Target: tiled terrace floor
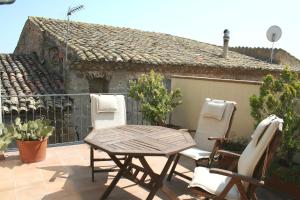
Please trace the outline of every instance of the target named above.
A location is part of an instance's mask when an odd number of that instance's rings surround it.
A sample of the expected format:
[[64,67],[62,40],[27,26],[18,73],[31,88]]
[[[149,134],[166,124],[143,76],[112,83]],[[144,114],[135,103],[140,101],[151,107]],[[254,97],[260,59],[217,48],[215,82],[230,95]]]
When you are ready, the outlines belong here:
[[[89,164],[89,150],[88,146],[84,144],[75,145],[47,148],[47,160],[38,163],[28,164],[23,164],[19,161],[18,152],[9,152],[6,160],[0,162],[0,199],[3,200],[59,200],[77,200],[81,199],[88,200],[98,199],[112,180],[116,172],[106,173],[99,173],[95,175],[96,181],[91,183],[91,178]],[[111,194],[108,199],[125,200],[145,199],[148,195],[148,191],[137,185],[125,179],[121,179]],[[188,182],[175,176],[172,182],[165,183],[169,188],[175,192],[179,199],[195,199],[187,188]],[[162,157],[152,157],[149,160],[151,166],[160,171],[166,159]],[[267,191],[263,190],[259,199],[285,199],[275,195]],[[187,168],[192,168],[192,163],[188,165],[188,162],[184,161],[186,167],[180,166],[180,171],[188,171]],[[160,191],[154,199],[168,199]],[[104,156],[105,154],[97,152],[96,156]],[[108,166],[114,164],[108,162]],[[192,173],[187,174],[192,175]]]

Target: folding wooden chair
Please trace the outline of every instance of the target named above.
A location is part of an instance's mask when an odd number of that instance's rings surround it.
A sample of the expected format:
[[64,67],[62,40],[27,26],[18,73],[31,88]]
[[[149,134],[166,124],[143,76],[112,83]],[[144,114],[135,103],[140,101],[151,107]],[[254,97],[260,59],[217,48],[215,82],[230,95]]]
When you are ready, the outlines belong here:
[[236,170],[232,171],[214,168],[197,167],[195,168],[193,178],[189,186],[196,194],[210,198],[217,199],[257,199],[255,191],[258,186],[263,186],[264,184],[265,173],[269,166],[277,148],[280,144],[281,132],[283,120],[273,115],[271,115],[260,123],[254,132],[251,140],[241,155],[221,150],[217,152],[226,156],[230,156],[237,159],[237,162],[233,162]]
[[[91,132],[99,129],[112,127],[126,124],[126,106],[125,99],[124,95],[101,95],[91,94],[91,114],[92,128]],[[101,172],[109,172],[118,170],[114,168],[104,169],[95,169],[94,164],[95,161],[113,161],[109,158],[94,158],[94,150],[98,150],[94,147],[90,145],[90,164],[92,171],[92,181],[94,181],[94,173]],[[123,157],[119,159],[124,159]]]
[[191,148],[183,151],[178,154],[175,159],[167,179],[169,181],[171,180],[173,173],[189,180],[191,180],[191,178],[182,173],[175,171],[178,162],[181,156],[184,156],[194,160],[197,167],[202,164],[199,163],[206,159],[208,165],[215,156],[215,154],[222,142],[227,139],[233,119],[234,114],[236,110],[236,102],[206,98],[201,110],[199,118],[197,130],[194,138],[197,144],[197,147]]

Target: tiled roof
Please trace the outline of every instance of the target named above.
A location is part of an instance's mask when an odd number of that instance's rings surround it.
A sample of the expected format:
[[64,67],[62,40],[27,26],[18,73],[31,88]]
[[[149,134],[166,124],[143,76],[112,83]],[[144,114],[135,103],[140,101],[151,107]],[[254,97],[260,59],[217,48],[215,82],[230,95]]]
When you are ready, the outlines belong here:
[[[271,48],[257,47],[245,47],[240,46],[236,47],[231,47],[230,50],[249,56],[265,61],[269,61],[272,49]],[[284,65],[297,66],[299,70],[300,68],[300,60],[285,50],[280,48],[274,48],[273,51],[273,63],[282,64]]]
[[[32,110],[36,110],[40,108],[53,107],[53,99],[49,97],[33,97],[29,95],[59,94],[64,93],[62,80],[55,74],[48,71],[39,64],[34,55],[22,55],[4,54],[0,54],[1,87],[2,103],[2,109],[6,112],[16,111],[16,112]],[[61,107],[59,104],[55,103],[55,107]],[[64,98],[63,101],[67,101]]]
[[[161,33],[143,31],[134,29],[114,27],[110,26],[77,22],[70,21],[69,43],[68,41],[69,49],[77,55],[77,61],[109,62],[128,63],[138,63],[154,65],[204,66],[210,67],[245,68],[276,70],[282,70],[283,66],[268,63],[230,50],[227,59],[222,58],[222,47],[201,42],[189,39]],[[29,17],[29,21],[36,25],[41,30],[49,34],[59,42],[64,43],[67,24],[67,21],[63,20],[52,19],[37,17]]]

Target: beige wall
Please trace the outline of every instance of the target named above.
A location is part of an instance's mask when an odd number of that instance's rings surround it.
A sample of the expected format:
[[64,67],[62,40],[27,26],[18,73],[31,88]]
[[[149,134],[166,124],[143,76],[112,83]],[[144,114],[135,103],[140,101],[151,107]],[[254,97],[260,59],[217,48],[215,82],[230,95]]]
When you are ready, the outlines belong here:
[[172,80],[172,89],[176,88],[180,88],[182,92],[183,96],[183,104],[177,107],[172,115],[172,123],[187,128],[192,129],[196,129],[198,117],[200,110],[205,98],[209,97],[210,98],[222,99],[236,101],[237,103],[237,110],[234,119],[230,134],[230,137],[249,137],[252,133],[254,126],[254,121],[250,114],[249,97],[254,94],[259,94],[260,82],[240,81],[229,80],[221,79],[199,78],[193,77],[173,76],[171,80]]

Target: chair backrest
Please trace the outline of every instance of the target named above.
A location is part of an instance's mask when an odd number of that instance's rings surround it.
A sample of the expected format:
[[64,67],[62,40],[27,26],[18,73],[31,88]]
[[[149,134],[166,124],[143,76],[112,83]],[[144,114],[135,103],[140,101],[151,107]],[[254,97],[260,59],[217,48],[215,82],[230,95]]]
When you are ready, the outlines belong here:
[[227,137],[232,123],[233,118],[236,108],[236,102],[230,101],[221,100],[206,98],[201,110],[198,122],[196,133],[194,138],[199,148],[206,151],[212,152],[214,147],[215,141],[209,141],[207,137]]
[[[274,150],[274,144],[278,145],[278,133],[282,130],[283,120],[274,115],[271,115],[259,123],[252,136],[251,135],[251,140],[241,155],[238,162],[238,173],[244,175],[252,177],[255,170],[256,170],[259,163],[263,164],[265,168],[269,159],[270,161],[270,157],[268,154],[273,156],[273,154],[276,148]],[[265,158],[266,160],[262,159]]]
[[115,126],[124,125],[126,124],[126,106],[125,99],[124,95],[104,95],[90,94],[91,100],[91,116],[92,126],[94,129],[107,128]]

